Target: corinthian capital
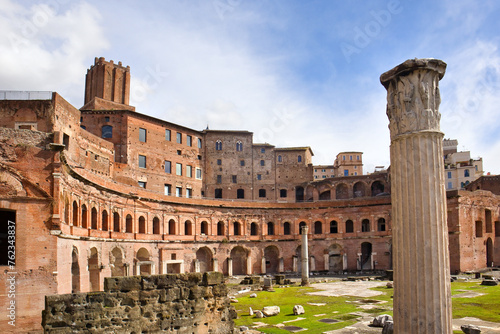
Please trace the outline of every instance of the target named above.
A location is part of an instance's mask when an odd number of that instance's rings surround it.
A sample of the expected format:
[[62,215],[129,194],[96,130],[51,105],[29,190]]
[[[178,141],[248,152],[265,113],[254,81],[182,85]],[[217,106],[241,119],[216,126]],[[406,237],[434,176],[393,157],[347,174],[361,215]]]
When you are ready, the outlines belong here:
[[440,131],[439,126],[440,117],[439,108],[440,101],[439,86],[439,81],[444,75],[446,67],[446,63],[437,59],[415,59],[408,60],[392,69],[382,74],[380,78],[381,83],[387,89],[387,115],[390,121],[389,126],[391,134],[391,140],[400,135],[422,131]]

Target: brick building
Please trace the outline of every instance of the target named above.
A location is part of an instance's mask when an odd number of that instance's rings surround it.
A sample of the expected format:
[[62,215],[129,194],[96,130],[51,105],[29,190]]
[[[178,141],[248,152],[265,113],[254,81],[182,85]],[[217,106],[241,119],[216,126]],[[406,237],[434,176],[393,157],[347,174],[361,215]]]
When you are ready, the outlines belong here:
[[457,151],[458,144],[458,140],[454,139],[443,139],[443,149],[445,170],[446,186],[446,190],[464,190],[469,183],[475,180],[483,174],[483,169],[482,158],[472,159],[469,151]]
[[344,176],[354,176],[363,175],[363,171],[362,152],[340,152],[336,157],[333,165],[319,165],[313,166],[314,170],[314,180],[324,179],[326,178]]
[[[0,216],[1,278],[5,281],[13,274],[16,280],[16,331],[40,328],[41,311],[47,294],[103,290],[103,277],[158,273],[220,271],[227,275],[277,273],[300,274],[300,226],[309,226],[309,264],[312,272],[333,273],[392,268],[390,174],[386,172],[363,175],[341,176],[317,181],[313,180],[312,151],[309,147],[277,148],[272,145],[253,143],[252,132],[238,131],[195,130],[138,113],[128,104],[129,68],[98,58],[88,72],[84,107],[78,110],[56,93],[30,92],[2,92],[0,103]],[[500,262],[500,250],[497,242],[500,236],[499,197],[487,191],[458,191],[448,193],[448,219],[452,272],[480,269]],[[15,267],[10,267],[8,252],[9,231],[15,231]],[[9,286],[0,287],[0,307],[4,309],[10,304]],[[10,328],[5,318],[0,320],[0,325],[7,333]],[[351,162],[350,153],[346,153],[346,161]]]

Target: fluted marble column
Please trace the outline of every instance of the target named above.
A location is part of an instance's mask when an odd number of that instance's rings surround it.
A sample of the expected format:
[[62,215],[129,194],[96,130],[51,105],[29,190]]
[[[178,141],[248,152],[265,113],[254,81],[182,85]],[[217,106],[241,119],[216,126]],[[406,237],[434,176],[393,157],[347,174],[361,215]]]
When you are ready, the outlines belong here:
[[380,76],[381,82],[387,90],[387,111],[391,140],[391,175],[394,275],[394,333],[400,334],[407,333],[447,334],[452,332],[451,319],[451,300],[446,209],[446,197],[442,146],[443,134],[439,129],[440,117],[439,109],[440,97],[438,85],[445,72],[446,63],[436,59],[410,59]]
[[308,227],[304,225],[301,229],[301,234],[302,232],[301,239],[302,244],[301,247],[301,285],[304,286],[308,286],[309,284],[309,267],[308,244]]

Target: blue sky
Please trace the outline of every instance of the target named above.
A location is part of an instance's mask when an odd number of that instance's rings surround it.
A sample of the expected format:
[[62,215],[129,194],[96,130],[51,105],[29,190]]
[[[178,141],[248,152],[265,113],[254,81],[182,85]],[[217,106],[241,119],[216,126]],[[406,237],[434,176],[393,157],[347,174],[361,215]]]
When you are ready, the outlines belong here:
[[55,90],[79,109],[83,104],[85,72],[98,56],[130,66],[132,75],[131,102],[140,112],[196,129],[239,129],[253,131],[255,142],[267,142],[279,146],[312,146],[315,164],[330,164],[339,151],[364,151],[365,172],[370,172],[378,165],[389,166],[389,134],[385,112],[386,92],[378,80],[381,74],[409,58],[440,58],[449,65],[441,84],[441,128],[447,138],[459,139],[459,150],[470,150],[473,157],[483,156],[485,172],[500,174],[500,21],[500,3],[493,1],[418,1],[386,0],[365,2],[359,1],[210,0],[122,1],[71,1],[67,0],[25,1],[0,0],[0,61],[0,90]]

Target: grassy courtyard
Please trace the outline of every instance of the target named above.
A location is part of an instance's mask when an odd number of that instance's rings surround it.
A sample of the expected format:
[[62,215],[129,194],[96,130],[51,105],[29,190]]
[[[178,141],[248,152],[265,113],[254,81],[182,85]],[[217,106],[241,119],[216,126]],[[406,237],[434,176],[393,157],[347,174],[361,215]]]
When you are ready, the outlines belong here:
[[[276,288],[275,292],[257,291],[257,298],[249,298],[250,292],[236,297],[239,302],[233,304],[237,311],[238,317],[235,321],[236,326],[245,326],[256,329],[264,333],[291,333],[284,327],[295,326],[307,329],[307,333],[321,333],[345,327],[354,324],[364,314],[369,314],[375,316],[381,314],[392,314],[392,298],[393,290],[384,286],[371,289],[381,292],[383,294],[367,298],[344,296],[338,297],[311,295],[307,293],[317,290],[312,287],[291,286],[284,288]],[[479,281],[474,282],[455,282],[451,284],[452,290],[452,295],[463,296],[473,293],[482,294],[471,298],[461,297],[452,299],[453,305],[453,318],[473,317],[488,321],[500,323],[500,286],[481,286]],[[260,310],[265,306],[274,306],[279,306],[281,311],[279,315],[265,318],[258,319],[249,315],[249,308]],[[304,307],[306,313],[297,316],[293,314],[293,306],[298,304]]]

